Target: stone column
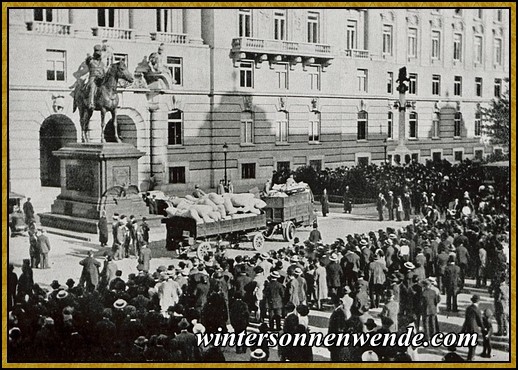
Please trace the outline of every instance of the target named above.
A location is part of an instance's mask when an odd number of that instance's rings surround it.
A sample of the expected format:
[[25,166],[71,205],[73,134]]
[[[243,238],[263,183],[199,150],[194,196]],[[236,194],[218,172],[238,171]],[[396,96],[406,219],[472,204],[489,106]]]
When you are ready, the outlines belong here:
[[399,105],[400,103],[399,110],[398,132],[398,146],[404,147],[405,143],[405,139],[406,133],[405,124],[406,116],[405,118],[406,112],[406,97],[404,93],[400,93],[399,96]]
[[73,32],[76,37],[91,37],[93,33],[92,32],[92,27],[97,27],[98,24],[97,19],[97,9],[78,8],[76,9],[70,9],[70,23],[72,24],[72,28]]
[[150,118],[150,141],[149,145],[150,169],[150,177],[154,177],[156,186],[168,183],[167,182],[167,171],[166,167],[167,161],[167,110],[162,108],[158,102],[154,101],[149,104]]
[[204,44],[201,36],[201,9],[190,8],[186,8],[183,15],[184,31],[187,34],[191,44]]
[[135,38],[137,40],[143,40],[150,41],[150,33],[156,32],[156,9],[149,9],[140,8],[136,9],[130,9],[130,28],[133,29]]

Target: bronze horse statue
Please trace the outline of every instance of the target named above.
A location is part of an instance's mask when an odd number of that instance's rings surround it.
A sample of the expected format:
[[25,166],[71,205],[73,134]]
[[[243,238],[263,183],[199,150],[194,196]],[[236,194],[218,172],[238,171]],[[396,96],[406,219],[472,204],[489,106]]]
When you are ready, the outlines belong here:
[[119,98],[117,92],[117,85],[119,78],[131,83],[134,79],[124,62],[122,61],[110,65],[103,78],[98,82],[96,92],[94,99],[95,105],[95,109],[89,108],[88,90],[84,82],[77,84],[74,93],[73,113],[79,108],[81,129],[82,131],[82,143],[89,142],[90,138],[89,130],[89,123],[94,110],[101,112],[101,141],[105,143],[104,131],[105,133],[105,116],[107,111],[111,113],[115,134],[115,138],[117,142],[121,142],[118,132],[116,116],[116,112],[119,102]]

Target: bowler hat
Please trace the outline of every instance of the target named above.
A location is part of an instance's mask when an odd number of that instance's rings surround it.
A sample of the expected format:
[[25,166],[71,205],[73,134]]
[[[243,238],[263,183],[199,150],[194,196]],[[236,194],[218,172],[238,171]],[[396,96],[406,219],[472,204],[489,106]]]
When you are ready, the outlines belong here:
[[366,328],[370,331],[374,330],[377,326],[373,318],[368,318],[365,324]]

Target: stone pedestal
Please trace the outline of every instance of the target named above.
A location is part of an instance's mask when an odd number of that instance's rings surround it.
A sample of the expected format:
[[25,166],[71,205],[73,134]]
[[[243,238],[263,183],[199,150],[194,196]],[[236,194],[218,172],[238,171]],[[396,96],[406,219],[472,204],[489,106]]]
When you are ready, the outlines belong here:
[[110,222],[114,213],[124,214],[128,216],[132,214],[139,218],[148,214],[148,208],[138,192],[138,159],[145,154],[131,145],[122,143],[72,143],[52,153],[61,159],[61,191],[51,207],[51,212],[39,215],[42,225],[75,231],[97,233],[97,223],[102,208],[106,211],[107,218]]

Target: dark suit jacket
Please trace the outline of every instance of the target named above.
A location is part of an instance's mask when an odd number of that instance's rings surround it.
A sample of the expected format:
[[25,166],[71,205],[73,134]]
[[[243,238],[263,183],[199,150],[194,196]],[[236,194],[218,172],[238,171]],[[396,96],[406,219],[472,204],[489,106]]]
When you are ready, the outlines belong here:
[[458,245],[456,254],[457,258],[457,261],[459,265],[462,264],[467,265],[469,264],[470,256],[468,251],[466,247],[464,246],[459,246]]
[[437,273],[440,275],[444,275],[446,268],[448,265],[448,261],[449,257],[448,253],[440,253],[437,257],[436,263],[437,269]]
[[266,283],[264,291],[264,296],[268,305],[270,309],[279,309],[283,308],[283,299],[285,295],[285,289],[283,285],[276,280],[273,280]]
[[341,286],[342,281],[343,277],[343,272],[341,267],[338,263],[334,262],[330,262],[328,266],[327,264],[326,270],[327,274],[327,281],[328,287],[333,288],[333,287],[337,288]]
[[451,264],[448,264],[446,268],[445,267],[444,280],[444,284],[445,288],[448,292],[452,293],[457,292],[460,279],[460,275],[461,271],[459,266]]
[[346,255],[342,258],[341,263],[344,272],[349,271],[353,271],[358,272],[360,269],[360,257],[355,253],[351,251],[350,251],[345,254]]
[[461,332],[466,333],[474,333],[478,332],[478,328],[483,328],[483,324],[480,312],[478,308],[475,304],[472,304],[466,308],[465,316],[465,320]]

